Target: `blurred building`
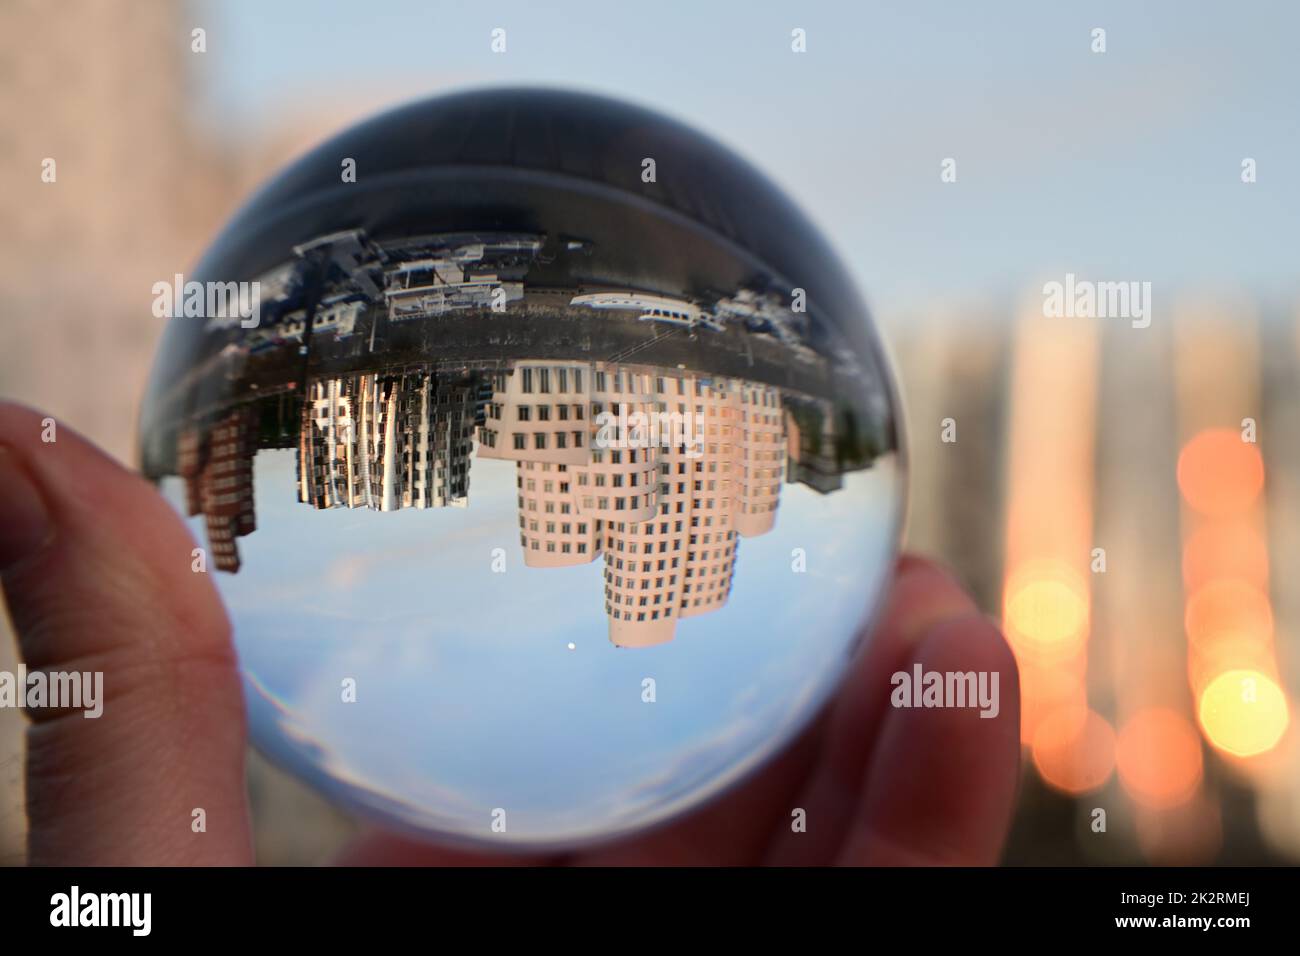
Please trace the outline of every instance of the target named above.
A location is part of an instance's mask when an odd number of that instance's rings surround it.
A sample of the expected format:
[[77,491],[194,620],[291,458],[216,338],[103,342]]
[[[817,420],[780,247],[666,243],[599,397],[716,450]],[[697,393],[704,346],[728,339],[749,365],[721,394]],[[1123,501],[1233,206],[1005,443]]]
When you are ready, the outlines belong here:
[[[138,406],[163,323],[152,314],[153,283],[187,270],[247,189],[307,140],[319,138],[346,117],[347,111],[294,119],[277,142],[250,144],[239,150],[208,140],[191,119],[196,92],[190,43],[191,13],[187,3],[124,3],[72,0],[53,6],[28,0],[0,3],[0,172],[0,219],[5,231],[0,262],[0,311],[5,316],[0,354],[0,395],[41,408],[126,463],[133,459]],[[22,862],[25,819],[20,773],[24,717],[14,710],[0,715],[0,863]],[[255,789],[282,804],[319,806],[319,799],[276,771],[275,780]],[[0,670],[17,667],[12,639],[0,634]],[[314,815],[342,833],[339,813],[322,809]],[[289,846],[292,842],[263,831],[261,846]]]
[[[1295,726],[1297,591],[1291,583],[1300,553],[1287,519],[1300,499],[1300,456],[1296,450],[1298,336],[1295,316],[1252,300],[1211,294],[1187,297],[1147,329],[1095,320],[1045,319],[1031,293],[1014,321],[988,315],[975,324],[939,309],[899,329],[896,338],[910,438],[909,544],[949,562],[1002,623],[1020,664],[1026,767],[1020,808],[1005,859],[1011,863],[1206,863],[1279,862],[1297,859],[1300,777]],[[956,440],[944,440],[943,423],[952,418]]]

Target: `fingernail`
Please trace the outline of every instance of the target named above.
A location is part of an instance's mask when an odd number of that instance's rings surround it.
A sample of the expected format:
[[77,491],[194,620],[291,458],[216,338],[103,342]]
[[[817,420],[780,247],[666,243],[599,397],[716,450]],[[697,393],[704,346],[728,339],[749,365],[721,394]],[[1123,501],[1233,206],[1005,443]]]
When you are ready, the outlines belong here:
[[0,445],[0,571],[4,571],[41,550],[51,536],[52,528],[49,512],[35,484],[12,450]]

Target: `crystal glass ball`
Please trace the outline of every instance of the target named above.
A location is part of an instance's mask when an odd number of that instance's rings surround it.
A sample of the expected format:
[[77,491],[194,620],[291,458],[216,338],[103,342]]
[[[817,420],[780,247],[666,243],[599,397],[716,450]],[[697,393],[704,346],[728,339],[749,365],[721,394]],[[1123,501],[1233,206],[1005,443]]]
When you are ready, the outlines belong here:
[[834,253],[790,201],[750,165],[704,135],[644,109],[603,98],[554,91],[494,90],[429,99],[382,114],[339,134],[283,170],[231,220],[191,272],[155,285],[155,311],[169,319],[141,415],[141,467],[186,518],[196,539],[195,572],[209,574],[231,613],[253,744],[343,808],[416,837],[510,848],[573,847],[651,827],[725,794],[791,740],[833,693],[882,598],[896,552],[903,477],[894,386],[864,305]]

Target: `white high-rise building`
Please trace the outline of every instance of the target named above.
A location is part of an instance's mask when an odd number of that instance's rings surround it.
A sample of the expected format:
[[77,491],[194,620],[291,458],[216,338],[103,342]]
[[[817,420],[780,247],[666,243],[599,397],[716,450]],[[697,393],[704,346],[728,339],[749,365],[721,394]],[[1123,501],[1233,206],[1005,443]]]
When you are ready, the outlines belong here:
[[344,507],[391,511],[406,507],[424,508],[467,505],[476,398],[474,383],[444,383],[428,372],[399,376],[364,375],[316,381],[309,386],[299,447],[299,500],[319,508]]

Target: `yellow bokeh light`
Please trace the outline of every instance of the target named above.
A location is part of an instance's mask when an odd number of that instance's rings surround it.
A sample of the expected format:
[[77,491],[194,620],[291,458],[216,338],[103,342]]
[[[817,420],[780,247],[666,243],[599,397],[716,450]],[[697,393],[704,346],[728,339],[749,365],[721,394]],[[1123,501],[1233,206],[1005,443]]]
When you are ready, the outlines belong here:
[[1007,622],[1017,634],[1038,644],[1059,645],[1077,637],[1083,629],[1087,620],[1088,600],[1063,580],[1049,579],[1030,580],[1009,596],[1006,607]]
[[1216,747],[1236,756],[1249,757],[1271,750],[1281,738],[1289,722],[1287,701],[1280,687],[1269,677],[1256,670],[1231,670],[1221,674],[1208,684],[1200,697],[1198,715],[1207,740]]
[[1206,639],[1189,647],[1188,658],[1188,676],[1191,688],[1197,699],[1211,681],[1230,670],[1254,670],[1266,674],[1273,674],[1275,667],[1273,641],[1267,638],[1231,631],[1221,631],[1211,635]]

